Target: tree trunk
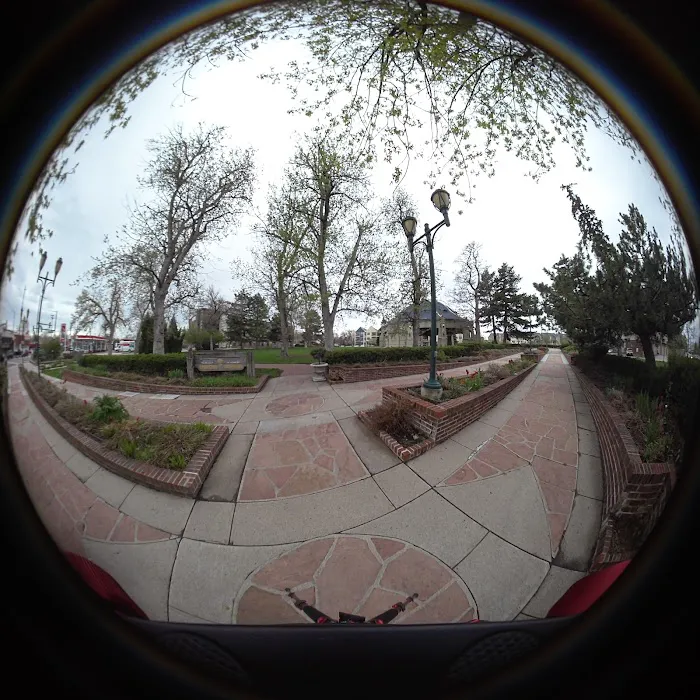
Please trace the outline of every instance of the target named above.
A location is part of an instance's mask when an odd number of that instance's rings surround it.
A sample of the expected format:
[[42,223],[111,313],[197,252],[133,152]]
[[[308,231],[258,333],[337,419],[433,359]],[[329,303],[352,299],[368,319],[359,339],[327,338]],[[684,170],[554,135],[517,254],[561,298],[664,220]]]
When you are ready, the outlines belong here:
[[165,322],[165,295],[161,294],[156,294],[154,298],[154,327],[153,354],[164,354]]
[[323,320],[324,332],[324,345],[326,350],[329,351],[333,350],[334,344],[333,332],[334,326],[334,318],[330,313],[326,318],[325,315]]
[[416,347],[420,346],[420,319],[415,316],[412,320],[412,346]]
[[652,341],[652,337],[648,333],[643,335],[639,335],[643,350],[646,364],[651,367],[655,367],[655,358]]
[[285,301],[283,297],[281,297],[278,304],[278,310],[280,321],[281,349],[280,354],[281,358],[289,358],[289,333],[287,319],[287,314]]
[[480,310],[478,300],[476,294],[474,296],[474,324],[476,336],[477,340],[481,340],[480,327]]
[[214,335],[210,334],[210,344],[209,342],[210,347],[210,351],[213,351],[214,349],[213,336]]
[[497,335],[496,322],[495,316],[492,316],[491,320],[492,322],[493,334],[494,338],[493,343],[498,343]]
[[108,341],[107,354],[112,356],[113,350],[115,327],[111,327],[108,332]]

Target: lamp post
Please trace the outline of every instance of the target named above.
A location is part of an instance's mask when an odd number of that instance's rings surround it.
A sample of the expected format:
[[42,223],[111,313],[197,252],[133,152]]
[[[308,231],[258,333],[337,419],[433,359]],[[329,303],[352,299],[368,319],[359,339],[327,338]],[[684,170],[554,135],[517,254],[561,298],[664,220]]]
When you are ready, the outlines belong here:
[[[41,317],[43,301],[47,285],[54,286],[56,278],[62,266],[62,258],[59,257],[55,265],[55,269],[53,278],[49,277],[48,272],[42,277],[41,272],[46,262],[47,254],[46,250],[41,252],[40,265],[37,282],[41,283],[42,287],[38,309],[36,326],[37,332],[37,370],[39,375],[41,374],[40,357],[40,335],[44,325],[47,325],[41,323]],[[51,324],[48,325],[50,330]]]
[[421,396],[432,399],[439,399],[442,394],[442,387],[437,379],[436,372],[437,348],[437,310],[435,274],[433,251],[436,232],[444,225],[450,226],[448,212],[450,205],[450,196],[448,192],[442,189],[436,189],[431,196],[431,200],[436,209],[441,212],[444,219],[431,228],[426,222],[424,226],[424,232],[417,240],[414,237],[418,223],[415,217],[407,217],[401,222],[408,242],[409,250],[413,250],[418,243],[422,242],[425,246],[428,254],[431,292],[431,308],[430,369],[429,377],[423,384],[421,388]]

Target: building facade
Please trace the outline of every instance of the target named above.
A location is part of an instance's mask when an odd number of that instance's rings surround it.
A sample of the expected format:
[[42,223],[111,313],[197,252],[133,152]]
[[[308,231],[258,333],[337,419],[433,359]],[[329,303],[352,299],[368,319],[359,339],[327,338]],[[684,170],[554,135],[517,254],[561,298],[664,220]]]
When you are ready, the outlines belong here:
[[[454,345],[474,338],[473,321],[461,317],[456,312],[438,300],[437,305],[437,346]],[[395,347],[412,346],[413,342],[412,322],[414,313],[412,307],[408,307],[397,314],[394,318],[384,322],[379,330],[379,345],[383,347]],[[430,346],[431,319],[431,310],[430,303],[425,302],[418,311],[420,338],[420,346]]]
[[354,346],[364,347],[367,346],[377,346],[379,343],[379,330],[371,326],[366,329],[363,326],[357,329],[354,334]]

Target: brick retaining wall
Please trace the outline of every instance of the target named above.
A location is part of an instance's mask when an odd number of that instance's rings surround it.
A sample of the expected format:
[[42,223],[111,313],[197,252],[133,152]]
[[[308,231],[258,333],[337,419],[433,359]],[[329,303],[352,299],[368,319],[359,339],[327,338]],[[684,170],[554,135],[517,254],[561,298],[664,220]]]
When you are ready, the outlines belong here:
[[411,421],[415,428],[423,434],[435,444],[442,442],[476,420],[496,405],[531,373],[537,365],[533,364],[518,374],[495,383],[475,392],[438,404],[431,403],[408,393],[405,389],[420,386],[382,387],[382,402],[407,402],[411,413]]
[[155,394],[199,395],[206,394],[248,394],[260,392],[270,377],[266,374],[261,376],[256,385],[245,387],[202,387],[168,384],[150,384],[143,382],[132,381],[99,376],[65,369],[62,374],[62,380],[93,387],[121,391]]
[[182,470],[175,470],[160,468],[147,463],[129,458],[116,451],[109,450],[96,439],[84,433],[61,417],[38,393],[25,376],[26,369],[20,368],[21,380],[35,406],[53,428],[79,451],[101,466],[123,477],[160,491],[193,498],[199,493],[210,469],[229,436],[229,429],[225,426],[215,426],[205,443],[195,452],[187,466]]
[[668,463],[646,463],[642,461],[637,447],[623,419],[605,398],[601,391],[578,369],[573,367],[590,407],[597,430],[600,445],[603,476],[604,498],[600,531],[592,559],[591,570],[596,571],[608,565],[632,558],[636,553],[638,547],[620,534],[624,531],[635,533],[634,539],[639,543],[650,533],[662,511],[675,484],[675,466]]
[[[435,442],[431,439],[427,438],[421,442],[411,446],[407,446],[403,445],[384,431],[381,431],[377,434],[384,444],[400,459],[405,462],[417,457],[426,452],[434,446]],[[372,423],[368,416],[366,411],[361,411],[357,413],[358,419],[366,425],[369,429],[374,430]]]
[[[430,368],[428,362],[418,364],[402,364],[371,366],[329,365],[328,378],[330,383],[337,382],[348,383],[421,374],[428,373]],[[472,365],[518,353],[518,350],[505,349],[489,351],[491,355],[485,358],[476,358],[463,361],[438,362],[436,368],[438,372],[456,368],[467,367]]]

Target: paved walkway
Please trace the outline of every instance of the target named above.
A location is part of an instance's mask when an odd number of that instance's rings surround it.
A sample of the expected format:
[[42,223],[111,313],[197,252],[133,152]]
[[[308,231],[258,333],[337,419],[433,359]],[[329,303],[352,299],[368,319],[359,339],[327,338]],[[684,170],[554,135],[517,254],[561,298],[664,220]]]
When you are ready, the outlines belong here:
[[[372,616],[400,598],[418,592],[418,603],[400,618],[404,623],[455,622],[471,619],[507,620],[517,617],[544,617],[552,603],[586,570],[600,521],[602,485],[598,443],[589,409],[563,354],[552,350],[518,388],[481,419],[423,455],[403,465],[354,415],[381,400],[381,385],[403,384],[409,377],[337,386],[312,382],[308,374],[272,379],[260,394],[231,396],[120,395],[131,414],[191,422],[201,420],[228,425],[232,432],[197,501],[149,490],[108,472],[75,451],[41,418],[21,387],[16,366],[10,369],[11,434],[22,474],[40,514],[61,547],[83,553],[111,572],[153,619],[249,624],[305,622],[282,594],[287,585],[331,615],[341,610]],[[66,389],[87,399],[109,392],[67,383]]]

